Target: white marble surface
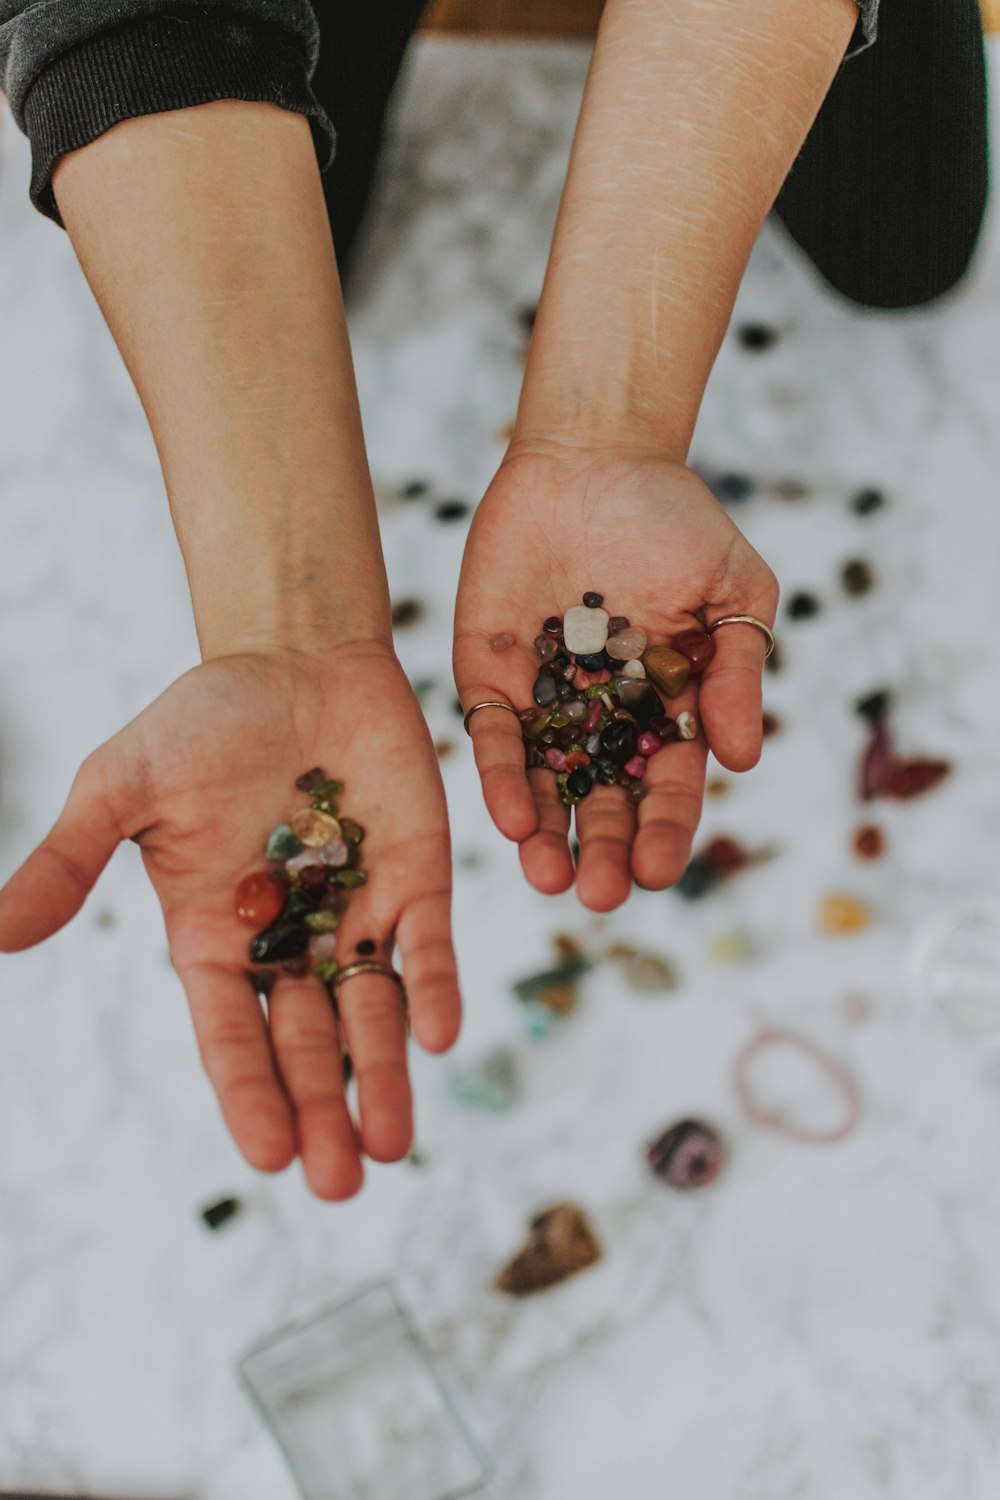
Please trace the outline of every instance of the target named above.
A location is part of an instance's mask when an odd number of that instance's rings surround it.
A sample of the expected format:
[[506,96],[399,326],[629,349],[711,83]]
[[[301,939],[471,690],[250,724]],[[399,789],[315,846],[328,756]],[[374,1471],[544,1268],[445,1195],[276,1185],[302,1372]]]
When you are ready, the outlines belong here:
[[[502,1463],[491,1493],[520,1500],[663,1500],[988,1500],[1000,1486],[1000,1033],[964,1034],[906,998],[901,965],[914,931],[940,908],[996,895],[999,818],[996,591],[1000,558],[1000,244],[994,220],[970,283],[944,307],[904,316],[863,315],[830,296],[775,230],[764,230],[736,314],[776,322],[784,337],[763,357],[725,344],[704,406],[694,457],[755,474],[766,487],[738,515],[786,586],[816,588],[824,613],[784,630],[786,670],[767,681],[767,703],[786,720],[758,769],[707,808],[704,829],[781,845],[781,856],[697,906],[646,892],[605,922],[530,893],[479,806],[469,750],[451,706],[447,630],[465,526],[434,522],[433,499],[477,496],[496,465],[520,378],[517,306],[536,297],[587,56],[578,46],[476,46],[424,43],[412,70],[352,321],[394,595],[423,598],[428,617],[399,640],[412,675],[438,679],[426,702],[434,731],[458,747],[444,765],[459,858],[457,929],[468,1007],[462,1057],[503,1041],[523,1050],[524,1100],[502,1119],[463,1112],[444,1091],[449,1061],[415,1058],[423,1166],[375,1169],[360,1200],[337,1208],[310,1199],[295,1168],[276,1180],[255,1177],[228,1142],[203,1075],[136,848],[121,849],[78,919],[39,950],[3,959],[0,1045],[0,1485],[245,1500],[281,1500],[292,1493],[278,1457],[234,1379],[236,1356],[267,1329],[328,1303],[374,1272],[392,1274],[455,1376],[466,1379]],[[185,587],[145,421],[63,236],[27,207],[27,148],[4,119],[0,224],[0,877],[10,872],[52,822],[79,761],[196,657]],[[741,1118],[728,1083],[733,1056],[761,1018],[801,1027],[847,1063],[865,1095],[863,1127],[839,1148],[808,1148],[767,1135]],[[872,867],[851,858],[857,693],[887,680],[899,690],[898,728],[909,750],[954,755],[955,778],[923,802],[879,809],[891,853]],[[684,983],[663,1000],[633,995],[607,963],[587,978],[581,1011],[544,1042],[528,1043],[509,982],[546,963],[557,927],[594,942],[625,938],[671,955]],[[588,1207],[607,1250],[602,1266],[533,1304],[503,1304],[487,1284],[533,1208],[567,1195]],[[718,1121],[732,1144],[730,1168],[712,1191],[686,1199],[647,1181],[639,1147],[654,1128],[692,1110]],[[877,912],[870,932],[838,941],[816,933],[815,905],[833,887],[863,895]],[[864,602],[839,596],[837,566],[856,552],[876,562],[881,586]],[[712,964],[711,938],[735,926],[753,933],[758,956],[738,970]],[[246,1198],[245,1214],[214,1237],[200,1226],[198,1206],[227,1191]],[[867,482],[885,486],[890,506],[864,521],[848,510],[849,492]],[[810,498],[789,504],[765,492],[782,475],[807,481]],[[398,505],[394,488],[418,474],[432,483],[432,499]],[[871,1018],[852,1025],[842,1003],[854,991],[870,998]]]

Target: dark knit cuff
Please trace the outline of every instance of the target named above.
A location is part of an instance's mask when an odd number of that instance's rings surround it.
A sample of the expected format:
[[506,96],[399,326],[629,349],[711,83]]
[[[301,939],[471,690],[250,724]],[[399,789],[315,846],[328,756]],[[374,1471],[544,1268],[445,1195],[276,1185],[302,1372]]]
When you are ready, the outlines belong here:
[[332,161],[335,136],[331,123],[311,91],[306,58],[283,30],[234,15],[184,13],[183,17],[151,15],[99,35],[56,58],[31,86],[23,105],[24,124],[32,146],[31,198],[38,210],[62,224],[50,181],[58,158],[85,145],[126,119],[227,99],[271,103],[309,118],[322,170]]

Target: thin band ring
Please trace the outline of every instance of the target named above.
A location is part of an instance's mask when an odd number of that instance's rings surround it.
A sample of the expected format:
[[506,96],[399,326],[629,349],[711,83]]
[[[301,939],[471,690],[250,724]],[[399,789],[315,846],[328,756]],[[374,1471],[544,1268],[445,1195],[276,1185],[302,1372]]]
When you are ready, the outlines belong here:
[[710,636],[721,626],[738,623],[748,624],[756,628],[765,635],[768,643],[765,660],[771,655],[775,648],[776,642],[771,630],[761,619],[745,614],[725,616],[707,627],[707,631]]
[[362,959],[347,965],[334,976],[331,982],[333,990],[337,993],[341,984],[346,980],[357,975],[370,973],[379,974],[394,981],[398,985],[404,1006],[406,1005],[406,992],[402,976],[389,965],[374,959]]
[[465,713],[463,722],[466,733],[471,736],[470,721],[473,715],[478,711],[485,708],[500,708],[512,713],[517,716],[517,711],[510,704],[500,700],[485,700],[471,706],[469,710]]

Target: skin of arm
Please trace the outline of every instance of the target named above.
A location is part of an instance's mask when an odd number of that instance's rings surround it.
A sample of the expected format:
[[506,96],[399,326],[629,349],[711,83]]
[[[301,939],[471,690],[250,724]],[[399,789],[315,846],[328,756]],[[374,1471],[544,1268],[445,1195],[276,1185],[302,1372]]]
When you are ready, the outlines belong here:
[[[697,414],[754,241],[849,46],[858,14],[850,0],[607,0],[585,91],[510,446],[473,523],[464,560],[456,616],[455,673],[463,704],[497,698],[528,705],[537,664],[530,639],[543,618],[576,603],[591,588],[660,641],[729,614],[748,613],[773,624],[777,605],[777,581],[695,474],[684,467]],[[623,903],[634,883],[660,889],[676,880],[687,862],[700,815],[708,747],[728,770],[748,770],[760,756],[762,635],[751,625],[720,630],[715,658],[703,677],[669,711],[696,708],[704,736],[654,757],[637,812],[615,790],[598,786],[574,812],[581,854],[575,867],[567,840],[569,820],[545,771],[525,773],[520,728],[510,714],[483,711],[471,722],[486,803],[500,831],[518,843],[525,876],[539,890],[555,894],[575,882],[583,905],[605,911]],[[500,657],[488,647],[492,635],[521,630],[516,647]]]
[[721,343],[753,244],[828,91],[858,21],[855,0],[620,0],[607,1],[588,78],[523,385],[514,444],[547,441],[631,446],[684,463],[705,387]]
[[[430,1051],[445,1051],[458,1033],[459,997],[450,933],[450,851],[443,788],[426,724],[392,649],[388,593],[334,252],[310,130],[303,118],[270,105],[221,101],[127,121],[61,161],[52,179],[62,217],[149,417],[189,578],[202,661],[83,763],[55,826],[0,891],[0,949],[13,951],[43,940],[73,916],[121,839],[135,840],[163,908],[172,961],[187,994],[201,1056],[238,1149],[259,1170],[280,1171],[299,1155],[311,1190],[327,1200],[349,1197],[361,1186],[364,1156],[385,1161],[405,1155],[412,1137],[406,1018],[396,983],[379,975],[352,976],[339,995],[339,1015],[316,978],[279,974],[264,1011],[246,978],[250,929],[235,916],[234,894],[241,877],[263,868],[264,840],[304,799],[294,780],[316,764],[345,783],[343,809],[368,830],[362,850],[369,883],[352,893],[336,937],[341,966],[374,940],[378,959],[389,962],[399,942],[414,1038]],[[351,1053],[358,1090],[359,1128],[350,1116],[343,1075],[342,1040]]]

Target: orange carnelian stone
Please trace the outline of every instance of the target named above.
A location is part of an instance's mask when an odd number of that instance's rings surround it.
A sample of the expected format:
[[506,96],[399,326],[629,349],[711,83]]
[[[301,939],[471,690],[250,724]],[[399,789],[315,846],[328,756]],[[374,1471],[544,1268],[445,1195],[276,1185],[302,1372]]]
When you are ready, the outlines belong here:
[[571,752],[566,755],[566,770],[570,772],[586,766],[590,764],[590,756],[584,751],[580,750]]
[[267,926],[279,916],[285,904],[287,893],[287,885],[271,872],[256,872],[245,877],[236,888],[236,913],[241,920],[257,928]]

